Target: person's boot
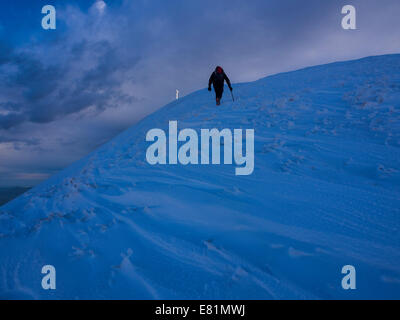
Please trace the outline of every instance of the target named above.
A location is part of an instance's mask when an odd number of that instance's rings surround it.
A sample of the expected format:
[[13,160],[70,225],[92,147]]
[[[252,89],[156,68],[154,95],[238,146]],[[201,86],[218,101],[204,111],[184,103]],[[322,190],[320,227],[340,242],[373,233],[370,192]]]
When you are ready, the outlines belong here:
[[216,105],[220,105],[220,99],[218,97],[216,100]]

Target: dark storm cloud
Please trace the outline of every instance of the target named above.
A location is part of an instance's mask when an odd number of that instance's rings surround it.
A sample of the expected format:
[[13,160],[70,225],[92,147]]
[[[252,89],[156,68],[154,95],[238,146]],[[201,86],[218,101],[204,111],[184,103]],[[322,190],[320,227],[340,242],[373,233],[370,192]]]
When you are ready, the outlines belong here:
[[18,113],[9,113],[11,114],[1,115],[0,116],[0,128],[3,129],[9,129],[22,123],[25,121],[26,117],[24,114]]
[[17,139],[14,137],[1,136],[0,139],[0,144],[3,143],[19,143],[32,146],[40,144],[38,139],[26,138],[28,139]]
[[[123,66],[119,64],[115,49],[106,41],[98,41],[80,48],[81,52],[75,47],[71,48],[69,57],[68,52],[64,53],[67,58],[63,65],[46,65],[37,57],[23,53],[17,53],[9,48],[1,57],[0,70],[4,71],[1,79],[4,85],[1,90],[3,100],[0,104],[0,111],[7,111],[7,113],[0,113],[0,129],[9,129],[26,121],[44,123],[56,120],[66,115],[79,112],[87,108],[92,107],[99,111],[112,106],[111,101],[128,101],[126,96],[119,89],[121,79],[114,77]],[[95,52],[92,56],[92,67],[81,73],[71,74],[70,70],[79,67],[76,63],[83,54]]]

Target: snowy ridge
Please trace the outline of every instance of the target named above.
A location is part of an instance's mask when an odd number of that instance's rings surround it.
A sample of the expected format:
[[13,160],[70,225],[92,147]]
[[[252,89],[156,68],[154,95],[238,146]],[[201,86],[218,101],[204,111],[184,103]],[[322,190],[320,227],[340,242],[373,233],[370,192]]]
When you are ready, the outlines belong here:
[[[387,55],[314,67],[264,78],[255,82],[234,86],[237,99],[233,104],[227,91],[220,107],[215,106],[212,96],[205,90],[198,91],[159,110],[85,158],[0,209],[0,298],[69,299],[101,298],[121,299],[209,299],[400,298],[400,96],[400,55]],[[255,170],[251,176],[234,176],[233,166],[152,166],[146,163],[146,132],[152,128],[168,129],[168,120],[178,120],[178,129],[225,128],[255,128]],[[47,264],[55,265],[57,272],[57,290],[44,291],[41,287],[41,267]],[[349,263],[357,268],[357,290],[342,290],[340,269]]]

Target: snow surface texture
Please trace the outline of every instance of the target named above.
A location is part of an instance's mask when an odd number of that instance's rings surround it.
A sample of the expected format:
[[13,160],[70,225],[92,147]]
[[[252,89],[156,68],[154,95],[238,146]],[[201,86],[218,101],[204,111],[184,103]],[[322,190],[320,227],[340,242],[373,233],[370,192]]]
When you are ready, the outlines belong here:
[[[400,298],[400,55],[388,55],[314,67],[269,77],[255,82],[233,86],[237,99],[233,104],[227,91],[221,107],[216,107],[213,96],[206,90],[198,91],[159,110],[85,158],[0,209],[0,297],[24,299],[159,299],[305,299]],[[249,176],[234,176],[234,165],[150,166],[145,159],[146,148],[151,144],[144,141],[146,133],[151,128],[163,128],[167,133],[169,120],[178,120],[178,128],[231,128],[255,128],[255,172]],[[49,263],[57,269],[57,290],[43,290],[41,268]],[[341,268],[349,263],[357,269],[357,290],[343,290]]]

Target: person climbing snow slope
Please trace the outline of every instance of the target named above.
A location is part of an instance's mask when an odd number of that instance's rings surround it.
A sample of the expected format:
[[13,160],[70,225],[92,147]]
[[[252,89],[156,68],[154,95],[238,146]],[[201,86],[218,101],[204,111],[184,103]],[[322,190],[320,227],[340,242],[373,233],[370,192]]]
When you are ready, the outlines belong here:
[[208,90],[209,91],[211,91],[211,85],[212,83],[216,94],[216,104],[219,105],[223,94],[224,86],[224,81],[226,81],[230,90],[232,91],[233,89],[231,85],[231,83],[229,79],[222,68],[223,67],[217,66],[215,70],[210,77],[209,81]]

